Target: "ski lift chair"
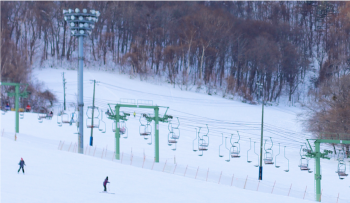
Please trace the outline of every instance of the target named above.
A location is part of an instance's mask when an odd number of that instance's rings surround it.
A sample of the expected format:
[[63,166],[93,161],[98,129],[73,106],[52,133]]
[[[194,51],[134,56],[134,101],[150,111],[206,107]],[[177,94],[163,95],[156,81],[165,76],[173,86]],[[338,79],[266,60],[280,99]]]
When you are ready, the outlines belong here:
[[[99,128],[100,122],[101,121],[97,118],[90,118],[86,119],[86,122],[87,128]],[[93,124],[92,122],[93,120]]]
[[[100,122],[101,122],[100,126],[99,127],[99,131],[101,131],[101,133],[105,133],[106,131],[106,123],[105,122],[101,120]],[[102,125],[101,126],[101,124],[102,124]]]
[[177,142],[177,140],[173,137],[173,133],[168,133],[168,145],[171,146],[172,144],[176,144]]
[[119,129],[120,133],[120,134],[124,135],[126,133],[127,129],[126,124],[124,120],[121,120],[120,123],[120,131]]
[[310,152],[309,151],[308,149],[303,148],[303,145],[301,145],[300,154],[301,158],[300,159],[300,163],[298,167],[299,167],[301,171],[309,171],[307,172],[312,173],[312,171],[310,171],[309,164],[309,159],[306,158],[306,153]]
[[141,115],[139,120],[140,121],[140,125],[141,124],[139,128],[139,132],[140,136],[144,136],[144,139],[148,139],[147,135],[148,136],[150,136],[152,132],[152,130],[149,122],[148,121],[146,125],[141,122]]
[[309,165],[309,160],[303,157],[300,159],[300,165],[299,166],[301,171],[309,171],[310,170]]
[[180,132],[179,127],[180,123],[178,118],[177,116],[177,120],[178,122],[176,127],[174,127],[172,123],[169,123],[168,127],[168,129],[170,125],[171,126],[171,130],[169,129],[170,132],[172,132],[172,139],[179,139],[180,137]]
[[338,163],[338,170],[335,172],[338,173],[339,179],[341,179],[341,180],[345,178],[345,177],[349,175],[347,174],[346,173],[346,165],[343,160],[340,160]]
[[38,116],[38,122],[41,123],[43,122],[43,119],[47,117],[47,114],[45,113],[39,113]]
[[230,142],[232,147],[230,149],[230,154],[232,158],[239,158],[240,156],[240,146],[239,142],[240,138],[239,133],[238,136],[239,138],[237,139],[239,140],[233,143],[232,144],[232,140],[233,134],[231,134],[231,137]]
[[230,162],[231,156],[230,152],[230,148],[227,147],[227,138],[229,137],[225,137],[225,147],[228,151],[229,152],[228,159],[224,161],[229,162]]
[[144,124],[142,124],[139,129],[139,132],[141,136],[146,136],[144,137],[149,136],[150,136],[152,131],[151,128],[150,124],[142,125]]
[[344,150],[339,150],[338,157],[338,170],[336,172],[341,180],[345,178],[344,177],[348,176],[348,174],[346,174],[346,164],[344,162],[345,153]]
[[69,124],[70,123],[70,119],[68,114],[64,112],[62,112],[61,116],[62,120],[61,118],[63,124],[64,123],[68,123]]
[[284,155],[285,159],[287,159],[288,163],[288,167],[285,171],[284,169],[285,172],[289,172],[289,160],[285,155],[285,150],[286,146],[284,146]]
[[234,158],[240,158],[240,154],[239,156],[240,153],[239,148],[240,147],[235,146],[231,147],[232,148],[231,153],[231,157]]
[[209,144],[208,140],[209,142],[209,137],[205,138],[199,139],[199,146],[198,150],[201,151],[207,151],[208,149]]
[[179,135],[174,132],[174,129],[177,129],[178,131],[178,125],[177,127],[173,127],[171,122],[169,122],[168,127],[169,131],[168,136],[168,145],[171,146],[173,144],[175,144],[175,148],[172,150],[176,150],[176,147],[177,139],[179,139]]
[[19,112],[19,116],[21,120],[22,119],[24,118],[24,112]]
[[173,136],[173,134],[174,133],[170,132],[168,134],[168,145],[171,146],[174,144],[174,148],[171,150],[175,151],[176,150],[177,138],[176,140]]
[[121,120],[120,123],[120,129],[119,130],[121,135],[123,135],[123,138],[126,138],[124,139],[128,138],[128,127],[127,129],[126,124],[124,120]]
[[249,152],[251,149],[251,138],[249,138],[250,142],[250,148],[247,152],[247,163],[251,163],[252,161],[249,160]]
[[209,130],[208,126],[206,123],[207,129],[208,130],[206,134],[201,137],[200,136],[200,132],[201,128],[198,132],[198,151],[201,151],[202,153],[202,154],[198,156],[203,156],[203,151],[207,151],[208,150],[209,142],[209,135],[208,137]]
[[58,126],[62,127],[60,126],[62,126],[62,118],[58,113],[57,115],[57,122]]
[[265,164],[270,165],[274,164],[273,159],[273,157],[272,150],[268,149],[266,151],[265,149],[264,162]]
[[280,155],[280,142],[279,144],[279,152],[275,157],[275,166],[276,168],[280,168],[279,164],[278,166],[277,163],[277,156]]
[[223,133],[222,134],[222,142],[219,146],[219,157],[223,157],[223,154],[222,156],[220,152],[221,146],[222,146],[224,142]]
[[256,165],[253,166],[258,167],[259,167],[259,156],[256,152],[255,150],[255,146],[256,142],[254,142],[254,154],[256,154],[258,159],[258,161]]
[[105,133],[106,131],[106,124],[103,120],[103,112],[101,109],[101,116],[100,123],[101,123],[98,129],[100,131],[102,132],[100,133]]
[[197,128],[195,128],[196,130],[196,136],[194,140],[193,141],[193,151],[196,152],[198,148],[196,150],[195,148],[194,144],[195,146],[195,140],[199,139],[198,138]]
[[270,136],[271,143],[271,147],[267,149],[266,148],[266,144],[267,140],[266,139],[264,145],[265,153],[264,158],[264,162],[266,165],[270,165],[274,164],[273,159],[273,149],[272,151],[273,143],[272,139]]

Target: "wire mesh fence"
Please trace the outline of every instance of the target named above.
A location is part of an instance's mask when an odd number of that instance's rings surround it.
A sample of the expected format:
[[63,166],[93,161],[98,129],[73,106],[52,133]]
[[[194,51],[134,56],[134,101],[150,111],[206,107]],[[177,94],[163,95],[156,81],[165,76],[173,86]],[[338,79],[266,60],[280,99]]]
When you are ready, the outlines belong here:
[[[230,174],[224,171],[216,171],[209,168],[203,168],[186,165],[177,164],[175,158],[164,159],[157,163],[154,161],[154,157],[144,155],[142,156],[137,156],[131,152],[121,152],[120,156],[120,160],[117,161],[115,152],[106,147],[101,149],[95,146],[86,145],[84,148],[84,154],[98,158],[104,159],[126,165],[130,165],[135,167],[162,172],[199,180],[209,182],[250,190],[293,197],[308,200],[315,200],[315,195],[312,187],[298,188],[293,188],[293,185],[287,185],[277,182],[259,181],[248,176],[244,177],[238,177],[233,174]],[[350,203],[350,201],[346,199],[342,199],[338,193],[338,197],[321,195],[321,201],[329,203]],[[66,143],[62,140],[58,146],[58,150],[73,152],[77,153],[77,143]]]

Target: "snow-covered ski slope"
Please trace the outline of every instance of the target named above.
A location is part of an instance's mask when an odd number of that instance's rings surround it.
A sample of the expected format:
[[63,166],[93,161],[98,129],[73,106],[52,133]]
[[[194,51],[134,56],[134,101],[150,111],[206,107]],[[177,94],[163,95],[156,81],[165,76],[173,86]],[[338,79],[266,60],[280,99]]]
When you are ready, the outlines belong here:
[[[180,137],[176,151],[171,150],[173,146],[167,146],[168,124],[160,123],[160,162],[176,163],[178,167],[182,166],[192,168],[195,174],[198,169],[198,176],[206,174],[209,168],[211,174],[221,174],[245,179],[248,175],[248,180],[258,185],[258,168],[254,167],[258,161],[258,157],[254,152],[254,142],[256,142],[255,152],[259,152],[261,116],[261,105],[251,105],[214,96],[180,90],[164,83],[154,84],[136,79],[130,79],[129,76],[111,72],[98,71],[84,69],[84,95],[85,109],[92,104],[92,98],[93,84],[89,81],[94,79],[101,82],[96,86],[96,100],[95,104],[105,111],[108,107],[107,103],[118,103],[121,99],[152,100],[154,105],[170,107],[167,113],[180,119]],[[296,116],[302,110],[295,107],[267,106],[265,110],[264,125],[264,138],[272,137],[274,158],[279,152],[279,142],[280,144],[280,153],[277,157],[277,164],[281,168],[276,168],[272,165],[264,165],[262,185],[274,185],[282,191],[274,193],[287,195],[292,184],[291,195],[295,192],[301,193],[296,201],[302,201],[303,192],[307,186],[307,194],[305,199],[313,199],[312,195],[314,191],[314,174],[300,171],[298,167],[300,159],[300,146],[305,144],[307,138],[312,136],[303,132],[301,125]],[[55,117],[51,120],[46,120],[42,123],[38,123],[36,114],[25,113],[24,119],[20,121],[20,134],[33,136],[39,139],[47,139],[56,144],[56,151],[59,142],[72,143],[77,143],[76,127],[67,125],[57,126]],[[136,157],[153,157],[154,151],[154,143],[148,145],[149,140],[145,140],[139,135],[140,113],[154,113],[150,111],[137,109],[121,109],[122,111],[132,113],[127,122],[128,134],[128,139],[121,139],[121,152],[125,154],[132,154]],[[321,160],[322,172],[322,202],[336,202],[339,193],[339,202],[350,202],[350,196],[348,192],[350,183],[348,178],[340,180],[335,172],[337,168],[337,160]],[[65,71],[67,102],[76,102],[77,76],[76,70],[48,69],[35,69],[33,74],[39,81],[43,81],[47,87],[55,93],[59,100],[63,103],[63,89],[61,72]],[[107,127],[106,134],[94,129],[94,146],[101,149],[106,147],[111,151],[114,147],[114,134],[112,130],[112,121],[106,120],[104,116]],[[202,127],[201,132],[205,132],[206,123],[209,127],[209,150],[199,157],[199,152],[193,152],[193,141],[196,136],[196,128]],[[226,140],[228,148],[231,135],[233,132],[232,142],[238,141],[237,130],[240,136],[241,157],[227,162],[228,156],[228,150],[222,145],[220,150],[223,157],[219,157],[219,146],[222,142],[222,132]],[[8,132],[14,132],[14,115],[11,111],[1,116],[2,129]],[[90,129],[85,128],[84,135],[84,147],[89,143]],[[288,162],[283,156],[284,145],[286,148],[286,156],[289,160],[289,173],[284,172],[288,167]],[[310,167],[314,172],[314,161],[310,159]],[[251,163],[247,163],[247,152],[252,145],[248,155]],[[223,191],[222,186],[217,186],[216,190]],[[56,160],[55,164],[60,165],[62,160]],[[160,115],[164,115],[165,109],[161,109]],[[187,183],[183,182],[182,187],[187,188]],[[68,156],[79,156],[69,152]],[[218,193],[217,197],[219,200],[223,196]],[[168,196],[172,197],[175,193],[170,192]],[[271,142],[267,141],[267,147],[271,146]],[[136,117],[131,116],[135,110]],[[150,194],[148,198],[156,198]],[[200,183],[204,188],[206,183]],[[173,184],[170,180],[167,184]],[[252,140],[251,145],[248,138]],[[72,111],[73,107],[67,110]]]
[[[157,202],[161,203],[168,202],[233,202],[247,203],[265,200],[274,203],[293,203],[301,201],[295,198],[252,191],[198,180],[188,179],[188,178],[135,167],[75,153],[70,153],[56,150],[57,146],[52,143],[37,139],[28,136],[22,137],[19,135],[17,142],[5,136],[1,138],[1,202],[6,203],[30,203],[65,202],[69,203],[78,202],[90,203],[103,202]],[[21,156],[24,158],[26,164],[25,169],[26,175],[21,173],[17,174],[18,167],[17,162]],[[109,191],[116,194],[106,194],[100,193],[103,189],[102,183],[107,174],[109,177]],[[307,203],[312,201],[305,200],[301,202]]]

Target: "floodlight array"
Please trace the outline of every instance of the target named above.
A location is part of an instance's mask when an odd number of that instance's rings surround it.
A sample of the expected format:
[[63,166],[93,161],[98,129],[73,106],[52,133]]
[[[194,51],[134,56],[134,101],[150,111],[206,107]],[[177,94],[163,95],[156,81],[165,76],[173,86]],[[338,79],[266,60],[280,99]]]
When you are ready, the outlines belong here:
[[91,34],[93,28],[95,23],[98,22],[98,17],[100,16],[100,12],[99,11],[91,10],[88,14],[87,9],[83,9],[82,12],[77,8],[74,11],[73,9],[63,10],[64,18],[64,19],[68,24],[71,30],[71,34],[74,36],[87,36]]

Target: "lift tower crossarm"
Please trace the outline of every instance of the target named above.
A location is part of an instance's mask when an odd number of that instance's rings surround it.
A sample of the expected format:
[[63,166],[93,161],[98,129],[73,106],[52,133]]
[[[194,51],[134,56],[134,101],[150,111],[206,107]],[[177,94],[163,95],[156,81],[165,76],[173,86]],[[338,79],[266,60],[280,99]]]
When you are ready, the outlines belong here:
[[[0,82],[0,85],[5,86],[15,86],[15,92],[9,92],[8,95],[10,97],[15,97],[15,108],[16,114],[15,123],[16,123],[15,127],[16,133],[19,133],[19,97],[23,97],[24,98],[28,97],[29,92],[26,91],[28,84],[13,83],[7,82]],[[25,89],[21,94],[19,89],[20,85],[26,85]]]
[[[306,156],[311,158],[315,158],[316,162],[315,183],[316,181],[316,201],[320,202],[321,200],[321,177],[322,179],[320,172],[320,160],[321,158],[326,159],[331,159],[327,156],[333,152],[325,149],[323,153],[320,151],[320,145],[321,143],[336,144],[350,144],[350,140],[343,140],[323,139],[307,139],[307,141],[310,147],[310,150],[309,150],[307,155]],[[309,141],[310,140],[314,140],[315,148],[315,150],[313,150]]]
[[[168,122],[168,119],[173,117],[171,116],[166,114],[167,111],[169,107],[148,105],[123,104],[108,104],[111,111],[111,115],[108,118],[116,121],[116,132],[115,130],[116,147],[115,156],[118,161],[120,158],[120,127],[119,120],[126,120],[126,116],[128,116],[131,114],[124,113],[123,117],[119,115],[120,109],[121,107],[132,108],[154,109],[154,117],[152,117],[145,115],[145,118],[149,121],[155,121],[155,162],[159,163],[159,122]],[[159,108],[167,108],[167,109],[163,117],[159,117]],[[115,105],[115,113],[113,113],[113,111],[111,107],[111,105]]]

